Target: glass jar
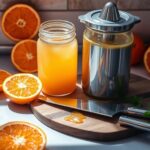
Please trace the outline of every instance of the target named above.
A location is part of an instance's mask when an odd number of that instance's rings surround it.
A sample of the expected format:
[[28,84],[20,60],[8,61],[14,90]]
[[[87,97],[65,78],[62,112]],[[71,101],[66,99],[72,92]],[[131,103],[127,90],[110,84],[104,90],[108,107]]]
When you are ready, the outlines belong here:
[[52,20],[42,23],[39,32],[39,38],[37,43],[37,47],[38,69],[38,75],[43,84],[43,90],[42,88],[43,93],[54,96],[59,96],[66,95],[71,93],[75,90],[76,86],[77,76],[77,55],[78,47],[76,38],[75,27],[72,23],[67,21],[61,20]]

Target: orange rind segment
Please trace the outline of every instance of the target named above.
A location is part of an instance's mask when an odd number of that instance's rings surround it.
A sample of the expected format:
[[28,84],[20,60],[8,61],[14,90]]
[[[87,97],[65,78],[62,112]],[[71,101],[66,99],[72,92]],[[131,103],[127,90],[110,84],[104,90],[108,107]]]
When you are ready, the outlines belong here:
[[150,74],[150,46],[145,53],[144,56],[144,64],[146,69]]
[[1,70],[0,68],[0,93],[2,90],[2,85],[4,80],[11,75],[8,71],[4,70]]

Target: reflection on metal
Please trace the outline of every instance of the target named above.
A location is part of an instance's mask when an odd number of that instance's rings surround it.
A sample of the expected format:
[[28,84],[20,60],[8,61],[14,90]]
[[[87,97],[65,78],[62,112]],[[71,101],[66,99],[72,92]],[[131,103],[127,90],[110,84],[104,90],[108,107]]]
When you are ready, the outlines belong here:
[[[88,95],[92,95],[98,97],[116,97],[122,94],[123,95],[127,92],[129,79],[130,59],[130,57],[131,45],[127,47],[115,49],[111,50],[111,49],[102,48],[96,45],[92,44],[91,45],[89,52],[89,58],[87,58],[89,62],[89,66],[88,71],[89,69],[89,75],[86,75],[87,76],[89,76],[89,82],[88,80],[86,86],[83,85],[83,89]],[[86,76],[85,75],[84,73],[83,76]]]
[[101,115],[109,117],[112,117],[121,113],[130,114],[134,115],[135,116],[141,116],[143,117],[146,110],[142,109],[135,108],[131,107],[131,105],[130,104],[126,104],[118,102],[110,101],[112,100],[102,101],[98,100],[89,98],[79,98],[73,97],[75,98],[63,97],[49,97],[42,95],[44,96],[39,96],[39,98],[38,99],[49,104],[53,104],[56,105],[63,107],[72,108],[76,110],[80,110],[85,112],[89,112],[95,114]]

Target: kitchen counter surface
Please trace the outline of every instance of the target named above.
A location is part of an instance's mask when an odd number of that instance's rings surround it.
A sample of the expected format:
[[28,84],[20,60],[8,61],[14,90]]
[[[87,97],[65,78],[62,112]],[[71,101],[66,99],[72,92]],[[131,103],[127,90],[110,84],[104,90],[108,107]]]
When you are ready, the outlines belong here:
[[[36,119],[28,106],[22,106],[14,104],[10,102],[5,97],[1,92],[0,97],[0,125],[1,125],[10,121],[27,121],[39,126],[40,127],[44,130],[47,135],[47,150],[101,150],[113,150],[111,149],[120,150],[146,150],[150,150],[150,133],[142,133],[132,137],[121,140],[110,142],[105,142],[89,141],[77,138],[63,134],[52,129],[46,126]],[[13,66],[12,66],[9,55],[1,55],[0,58],[0,69],[4,69],[10,71],[11,73],[15,73],[17,72]],[[137,68],[133,68],[132,72],[136,73]],[[81,69],[82,68],[78,69],[81,70]]]

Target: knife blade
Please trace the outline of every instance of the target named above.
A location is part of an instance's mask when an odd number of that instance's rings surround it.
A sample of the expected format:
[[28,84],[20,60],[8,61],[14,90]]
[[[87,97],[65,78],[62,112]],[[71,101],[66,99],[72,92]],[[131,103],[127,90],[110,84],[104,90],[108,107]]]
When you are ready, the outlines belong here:
[[89,112],[94,114],[101,115],[108,117],[112,117],[111,118],[117,115],[124,114],[135,116],[137,116],[147,118],[147,117],[143,115],[148,111],[148,110],[131,106],[131,104],[125,103],[116,102],[112,101],[102,101],[94,99],[81,99],[73,98],[55,97],[48,97],[44,95],[40,95],[38,99],[47,103],[61,106],[71,108],[77,110],[83,111],[85,112]]
[[[38,99],[46,103],[54,105],[59,106],[66,108],[66,107],[69,108],[76,110],[81,110],[79,111],[87,112],[99,115],[113,118],[114,117],[118,115],[118,123],[121,125],[125,126],[129,126],[137,129],[146,131],[150,132],[150,118],[145,117],[145,119],[137,118],[136,116],[144,117],[145,112],[148,110],[131,107],[129,107],[129,104],[119,103],[117,103],[113,101],[101,101],[93,99],[80,99],[74,98],[56,97],[49,97],[42,95],[40,95]],[[128,115],[123,115],[126,114]],[[132,116],[129,116],[130,115]]]

